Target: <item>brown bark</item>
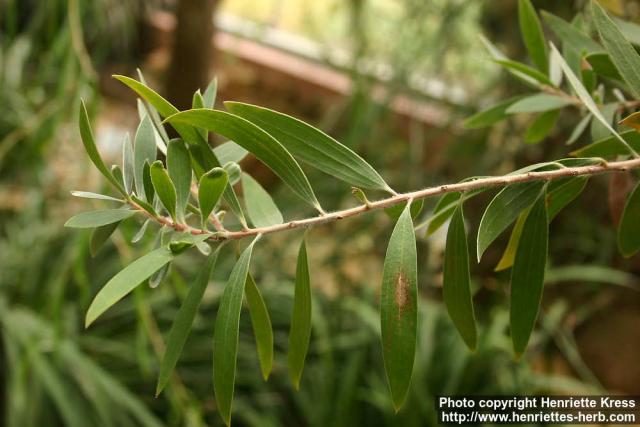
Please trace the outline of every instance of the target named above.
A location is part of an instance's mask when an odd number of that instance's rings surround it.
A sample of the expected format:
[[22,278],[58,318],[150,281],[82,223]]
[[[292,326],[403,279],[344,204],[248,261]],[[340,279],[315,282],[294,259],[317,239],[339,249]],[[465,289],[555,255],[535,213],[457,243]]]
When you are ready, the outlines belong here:
[[220,0],[180,0],[177,5],[176,15],[177,21],[172,52],[172,58],[166,83],[166,92],[170,101],[180,109],[187,109],[191,107],[193,92],[199,88],[204,89],[210,80],[213,63],[213,50],[212,39],[214,32],[213,15]]

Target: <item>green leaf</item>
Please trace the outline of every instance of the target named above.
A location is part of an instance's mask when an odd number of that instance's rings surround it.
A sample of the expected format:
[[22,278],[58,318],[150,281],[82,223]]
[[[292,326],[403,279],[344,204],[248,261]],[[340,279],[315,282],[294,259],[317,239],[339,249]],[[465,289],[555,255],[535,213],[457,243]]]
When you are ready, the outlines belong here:
[[603,116],[599,109],[587,91],[563,58],[555,46],[551,43],[552,55],[555,55],[567,79],[578,97],[595,118],[601,122],[606,128],[610,132],[626,146],[631,154],[638,155],[611,126]]
[[110,201],[120,202],[124,202],[123,200],[115,198],[110,196],[97,193],[81,191],[71,191],[71,194],[76,197],[91,199],[105,200]]
[[128,133],[125,136],[123,143],[123,166],[122,168],[123,172],[123,176],[124,186],[127,194],[131,194],[133,190],[134,170],[134,156],[133,145]]
[[569,138],[566,142],[567,145],[570,145],[577,141],[579,137],[583,134],[586,128],[589,124],[592,118],[591,114],[586,114],[580,121],[576,126],[572,132]]
[[217,92],[217,78],[213,78],[205,90],[203,95],[204,107],[207,108],[214,108]]
[[242,253],[233,268],[222,295],[215,324],[213,360],[213,377],[215,397],[221,417],[226,424],[230,426],[232,403],[234,390],[238,344],[240,315],[245,286],[247,279],[252,252],[256,239],[249,245]]
[[[493,59],[496,60],[508,60],[508,58],[494,45],[487,39],[483,35],[479,35],[480,40],[484,45]],[[538,82],[534,79],[529,76],[518,71],[512,68],[507,68],[508,71],[518,79],[527,85],[537,89],[539,86]]]
[[508,117],[507,109],[513,105],[513,104],[522,99],[519,95],[518,97],[513,97],[507,100],[501,102],[485,110],[479,112],[466,119],[463,123],[463,127],[467,129],[474,129],[487,127]]
[[592,2],[592,9],[595,24],[601,39],[614,64],[636,98],[640,97],[640,57],[631,44],[625,38],[614,22],[609,18],[603,8],[595,2]]
[[476,349],[477,339],[476,325],[470,286],[469,261],[467,239],[465,228],[462,206],[460,203],[454,213],[447,234],[443,268],[443,294],[445,305],[454,324],[467,346],[472,350]]
[[520,239],[525,221],[531,208],[527,208],[519,214],[511,233],[508,243],[502,256],[494,270],[496,272],[505,270],[511,267],[513,264]]
[[425,235],[426,237],[430,236],[438,230],[453,214],[457,206],[461,195],[459,192],[454,192],[450,193],[445,193],[438,201],[435,207],[428,225],[427,230]]
[[515,70],[521,73],[530,77],[539,83],[545,85],[554,86],[550,79],[546,75],[539,71],[533,68],[519,62],[507,59],[494,59],[494,62],[506,68],[511,70]]
[[131,200],[134,202],[147,212],[153,216],[157,216],[157,213],[152,205],[148,202],[144,200],[139,198],[135,195],[131,195]]
[[143,168],[143,184],[144,192],[146,199],[149,203],[153,203],[155,195],[155,190],[152,182],[150,169],[151,167],[149,161],[145,161]]
[[137,211],[125,209],[108,209],[104,210],[100,210],[84,212],[74,216],[68,220],[64,225],[65,227],[74,228],[92,228],[106,225],[121,221],[134,215]]
[[397,412],[405,400],[410,383],[415,354],[417,333],[417,260],[415,236],[409,206],[407,206],[395,226],[390,239],[384,263],[381,293],[381,327],[384,364],[394,406]]
[[584,52],[589,53],[600,52],[604,51],[603,47],[589,37],[573,25],[558,17],[543,10],[541,13],[543,19],[556,36],[560,39],[565,47],[567,46],[578,51],[578,53]]
[[238,183],[241,179],[242,171],[240,167],[237,163],[233,162],[227,162],[223,167],[226,172],[227,172],[228,176],[229,184],[234,185]]
[[620,221],[618,232],[618,247],[623,256],[628,257],[632,256],[640,250],[640,184],[638,184],[628,198]]
[[176,190],[167,172],[164,168],[161,161],[157,160],[151,165],[150,172],[152,183],[153,181],[153,186],[161,202],[173,220],[176,221],[176,205],[177,201]]
[[209,217],[218,202],[226,187],[228,180],[228,176],[225,170],[221,168],[214,168],[201,176],[199,183],[198,196],[198,200],[201,214],[202,228],[206,230],[206,225]]
[[[203,108],[205,108],[204,104],[204,100],[200,91],[200,89],[199,89],[194,92],[192,103],[192,109]],[[203,140],[207,140],[208,138],[208,133],[206,130],[202,129],[197,129],[198,132],[201,136]]]
[[[616,101],[602,105],[601,107],[599,106],[601,112],[607,123],[611,125],[614,121],[619,105]],[[606,137],[610,134],[608,130],[601,122],[597,121],[592,121],[591,126],[591,137],[593,141],[598,140]]]
[[306,247],[306,243],[303,238],[300,246],[297,261],[295,288],[294,299],[289,336],[288,365],[290,377],[296,390],[299,389],[299,384],[308,350],[311,332],[311,326],[312,304],[310,279]]
[[547,72],[548,68],[548,58],[545,40],[543,34],[540,22],[534,8],[529,0],[520,0],[518,9],[520,29],[524,43],[528,51],[532,61],[540,71]]
[[144,181],[144,168],[145,162],[152,163],[156,160],[157,150],[153,125],[148,115],[140,123],[135,135],[134,152],[134,174],[137,194],[140,198],[145,199],[150,202],[152,201],[147,196],[145,192]]
[[528,96],[516,102],[507,108],[506,112],[510,114],[519,113],[524,113],[543,112],[558,109],[573,103],[571,99],[554,95],[543,93],[540,93]]
[[247,214],[253,225],[259,228],[283,223],[283,217],[275,203],[271,197],[255,179],[246,173],[242,173],[242,185]]
[[623,80],[618,70],[612,61],[610,55],[604,51],[600,53],[593,53],[586,56],[585,59],[591,66],[596,73],[603,77],[604,77],[616,80]]
[[488,247],[511,223],[515,221],[519,214],[536,200],[544,184],[541,182],[526,182],[508,186],[498,193],[490,203],[484,213],[480,223],[477,238],[477,257],[479,261],[483,254]]
[[267,380],[271,371],[273,362],[273,334],[271,320],[266,305],[258,288],[251,274],[248,274],[245,286],[245,293],[257,348],[258,357],[262,374],[265,381]]
[[169,117],[167,121],[178,124],[186,124],[207,129],[232,140],[253,154],[278,175],[297,195],[322,212],[320,205],[306,177],[298,164],[288,151],[276,140],[263,130],[252,123],[240,117],[221,111],[202,109],[181,112]]
[[534,120],[525,133],[525,142],[531,144],[537,143],[543,140],[553,129],[558,119],[561,110],[551,110],[542,113]]
[[92,232],[90,240],[90,252],[92,257],[95,257],[98,251],[104,244],[118,227],[121,221],[117,221],[112,223],[95,228]]
[[547,207],[549,222],[553,220],[561,210],[565,208],[569,203],[577,198],[583,191],[589,178],[586,175],[556,180],[549,184],[547,192]]
[[87,312],[85,322],[85,327],[87,327],[98,317],[114,304],[151,276],[153,274],[173,259],[173,255],[168,248],[162,247],[151,252],[139,258],[127,266],[113,277],[98,293],[93,300]]
[[524,223],[513,266],[511,278],[511,294],[510,315],[511,333],[513,345],[517,357],[523,353],[529,340],[540,307],[547,257],[548,235],[548,224],[546,206],[544,194],[540,193]]
[[[625,145],[622,144],[616,137],[612,135],[592,143],[571,153],[572,156],[581,157],[597,157],[610,158],[622,155],[627,155],[629,152]],[[636,151],[640,151],[640,133],[634,130],[621,132],[619,135]]]
[[185,144],[181,139],[174,139],[169,141],[167,153],[167,168],[169,176],[175,187],[176,193],[176,205],[177,215],[181,222],[184,222],[184,216],[189,199],[191,188],[192,174],[189,153]]
[[238,163],[245,158],[248,153],[244,148],[237,144],[232,141],[228,141],[214,148],[214,152],[217,157],[222,165],[223,165],[229,162],[233,162]]
[[[385,213],[394,221],[397,221],[404,210],[406,206],[406,202],[403,202],[384,209]],[[411,205],[411,215],[412,219],[416,219],[422,211],[424,204],[424,199],[418,199],[413,201]]]
[[380,175],[360,156],[322,131],[302,121],[288,115],[253,105],[235,102],[224,102],[227,109],[234,114],[248,120],[263,129],[277,140],[290,152],[302,161],[352,185],[364,188],[392,191]]
[[175,317],[166,342],[166,348],[162,360],[156,390],[156,396],[158,396],[169,380],[179,358],[192,326],[203,296],[210,279],[212,272],[215,267],[220,248],[219,246],[207,259],[195,280],[189,288],[188,292],[180,308]]
[[81,101],[79,116],[79,126],[81,138],[85,149],[90,159],[106,179],[113,184],[120,193],[126,196],[126,192],[122,184],[118,182],[107,168],[99,154],[92,131],[84,101]]

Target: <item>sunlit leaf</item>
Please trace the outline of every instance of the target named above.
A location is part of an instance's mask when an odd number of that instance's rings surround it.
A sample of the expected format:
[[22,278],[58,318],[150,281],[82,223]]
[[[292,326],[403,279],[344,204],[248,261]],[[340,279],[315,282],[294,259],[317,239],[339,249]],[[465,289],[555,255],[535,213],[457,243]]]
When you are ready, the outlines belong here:
[[507,59],[497,60],[496,58],[495,62],[504,67],[508,69],[515,70],[521,73],[530,77],[539,83],[544,85],[553,86],[553,84],[547,75],[529,66],[519,62]]
[[213,378],[215,395],[218,409],[225,424],[230,425],[235,381],[237,352],[238,348],[239,326],[240,315],[245,286],[249,270],[249,265],[253,248],[256,241],[255,239],[242,253],[233,268],[222,295],[215,323],[213,361]]
[[417,333],[417,260],[415,236],[409,206],[407,206],[395,226],[390,239],[384,263],[381,293],[381,324],[383,355],[385,369],[389,384],[392,399],[396,412],[401,407],[405,400],[410,383],[415,354]]
[[310,279],[306,246],[304,238],[300,246],[297,262],[295,288],[293,308],[291,316],[291,323],[289,337],[288,363],[289,373],[295,388],[298,389],[309,345],[311,330],[312,303],[311,294]]
[[443,267],[443,297],[450,317],[467,346],[472,350],[476,348],[477,338],[476,326],[470,287],[469,261],[467,239],[461,203],[455,210],[448,228]]
[[158,160],[151,165],[150,172],[153,185],[158,197],[169,214],[174,221],[176,220],[176,207],[177,199],[175,187],[168,174],[164,168],[161,161]]
[[176,193],[176,207],[177,215],[180,221],[184,223],[184,216],[189,199],[191,187],[192,175],[189,153],[185,144],[181,139],[174,139],[169,141],[167,153],[167,168],[169,176],[175,187]]
[[71,194],[76,197],[91,199],[107,200],[108,201],[123,202],[123,200],[115,198],[111,196],[101,194],[97,193],[82,191],[71,191]]
[[128,133],[125,136],[123,143],[123,151],[122,155],[123,159],[123,177],[125,189],[129,195],[133,191],[134,177],[134,156],[133,145]]
[[190,331],[201,301],[216,263],[219,252],[219,248],[209,256],[200,270],[195,280],[191,285],[185,298],[180,308],[175,317],[166,342],[166,348],[160,365],[160,369],[156,391],[156,396],[159,395],[169,380],[179,358]]
[[541,301],[547,257],[548,235],[548,224],[546,207],[543,192],[533,205],[524,223],[512,270],[511,281],[511,292],[510,321],[512,341],[517,357],[523,353],[531,335],[539,309]]
[[213,108],[216,100],[217,92],[217,78],[213,78],[205,90],[204,95],[203,93],[204,108]]
[[198,199],[201,215],[202,228],[206,230],[206,224],[211,213],[215,207],[224,191],[228,181],[228,177],[226,171],[221,168],[214,168],[201,176],[199,183]]
[[538,69],[546,73],[548,69],[548,58],[546,45],[540,22],[534,8],[529,0],[519,0],[518,8],[519,22],[520,29],[524,43],[528,51],[532,61]]
[[506,112],[510,114],[519,113],[524,113],[543,112],[558,109],[571,104],[574,102],[569,98],[543,93],[539,93],[537,94],[528,96],[519,100],[507,108]]
[[618,247],[623,256],[628,257],[632,256],[640,250],[640,184],[638,184],[628,198],[621,218],[618,230]]
[[121,221],[134,215],[137,211],[125,209],[108,209],[104,210],[100,210],[84,212],[74,216],[68,220],[64,225],[65,227],[76,228],[94,228],[110,224]]
[[520,213],[534,202],[540,193],[540,191],[544,184],[541,182],[527,182],[511,185],[505,188],[497,194],[487,207],[480,222],[477,239],[477,257],[479,261],[486,248],[513,222],[514,222]]
[[599,109],[587,91],[571,69],[555,46],[551,44],[552,55],[555,55],[562,68],[564,73],[573,89],[582,102],[596,119],[600,121],[606,128],[610,132],[624,144],[628,149],[629,153],[636,154],[635,152],[626,142],[611,126],[603,116]]
[[602,41],[614,64],[636,98],[640,97],[640,57],[634,48],[625,38],[614,22],[609,18],[601,6],[596,2],[592,2],[592,8],[595,25]]
[[509,240],[501,258],[493,271],[502,271],[510,268],[513,264],[520,239],[525,221],[529,213],[530,209],[529,207],[520,213],[511,232]]
[[273,362],[273,334],[271,320],[266,305],[258,288],[251,274],[248,274],[245,286],[245,293],[255,339],[256,343],[261,372],[265,381],[267,380],[271,371]]
[[151,252],[134,261],[118,273],[110,280],[103,287],[94,298],[86,313],[85,326],[88,327],[98,317],[114,304],[130,292],[136,287],[173,259],[173,255],[168,248],[162,247]]
[[277,140],[298,159],[352,185],[364,188],[376,189],[390,191],[389,187],[379,174],[360,156],[322,131],[302,121],[288,115],[265,108],[237,102],[224,102],[229,111],[252,122],[263,129]]
[[281,213],[273,200],[267,191],[254,179],[249,175],[243,172],[242,177],[242,185],[247,214],[254,227],[266,227],[283,223],[283,218]]
[[83,100],[81,102],[79,116],[79,126],[81,138],[85,149],[90,159],[105,178],[115,186],[121,194],[126,195],[126,192],[123,185],[114,178],[108,168],[107,168],[99,154],[91,128],[87,111]]
[[254,155],[277,174],[297,195],[320,211],[322,210],[308,181],[298,164],[288,151],[276,140],[263,130],[252,123],[242,118],[226,112],[206,109],[183,111],[174,115],[166,120],[172,123],[180,123],[203,128],[221,135],[232,140],[246,149]]
[[140,198],[145,199],[150,202],[152,201],[146,196],[144,184],[144,168],[145,162],[151,164],[156,160],[157,150],[153,126],[149,117],[147,115],[140,123],[136,132],[134,142],[134,173],[136,189],[136,193]]

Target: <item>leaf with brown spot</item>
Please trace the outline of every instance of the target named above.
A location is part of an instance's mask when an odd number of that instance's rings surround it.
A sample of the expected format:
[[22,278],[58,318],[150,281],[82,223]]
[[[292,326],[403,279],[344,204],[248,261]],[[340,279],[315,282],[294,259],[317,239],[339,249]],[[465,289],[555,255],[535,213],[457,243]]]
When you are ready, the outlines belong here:
[[410,210],[410,205],[407,205],[400,216],[391,235],[384,263],[381,293],[381,326],[384,363],[393,402],[396,411],[401,407],[405,400],[410,383],[413,366],[416,345],[417,327],[417,261],[415,235]]

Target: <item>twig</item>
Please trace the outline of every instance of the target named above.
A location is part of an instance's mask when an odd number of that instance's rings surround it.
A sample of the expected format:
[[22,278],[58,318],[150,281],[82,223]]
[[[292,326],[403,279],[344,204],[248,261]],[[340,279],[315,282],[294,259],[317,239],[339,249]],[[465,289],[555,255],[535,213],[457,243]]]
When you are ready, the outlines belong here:
[[[640,168],[640,157],[635,159],[613,162],[603,162],[593,165],[574,167],[566,167],[548,171],[537,171],[493,177],[480,178],[459,183],[442,185],[411,192],[398,194],[394,196],[343,210],[327,213],[321,216],[286,222],[281,224],[238,231],[219,231],[212,234],[210,240],[215,241],[236,240],[261,234],[268,234],[288,230],[313,227],[358,215],[371,210],[391,207],[412,200],[427,198],[453,192],[461,192],[483,188],[494,187],[500,187],[519,183],[544,180],[551,180],[574,176],[596,175],[611,172],[632,170]],[[174,223],[170,218],[161,216],[154,217],[132,202],[133,207],[163,225],[174,228],[179,231],[189,232],[195,235],[210,233],[207,231],[191,227],[187,225]]]

